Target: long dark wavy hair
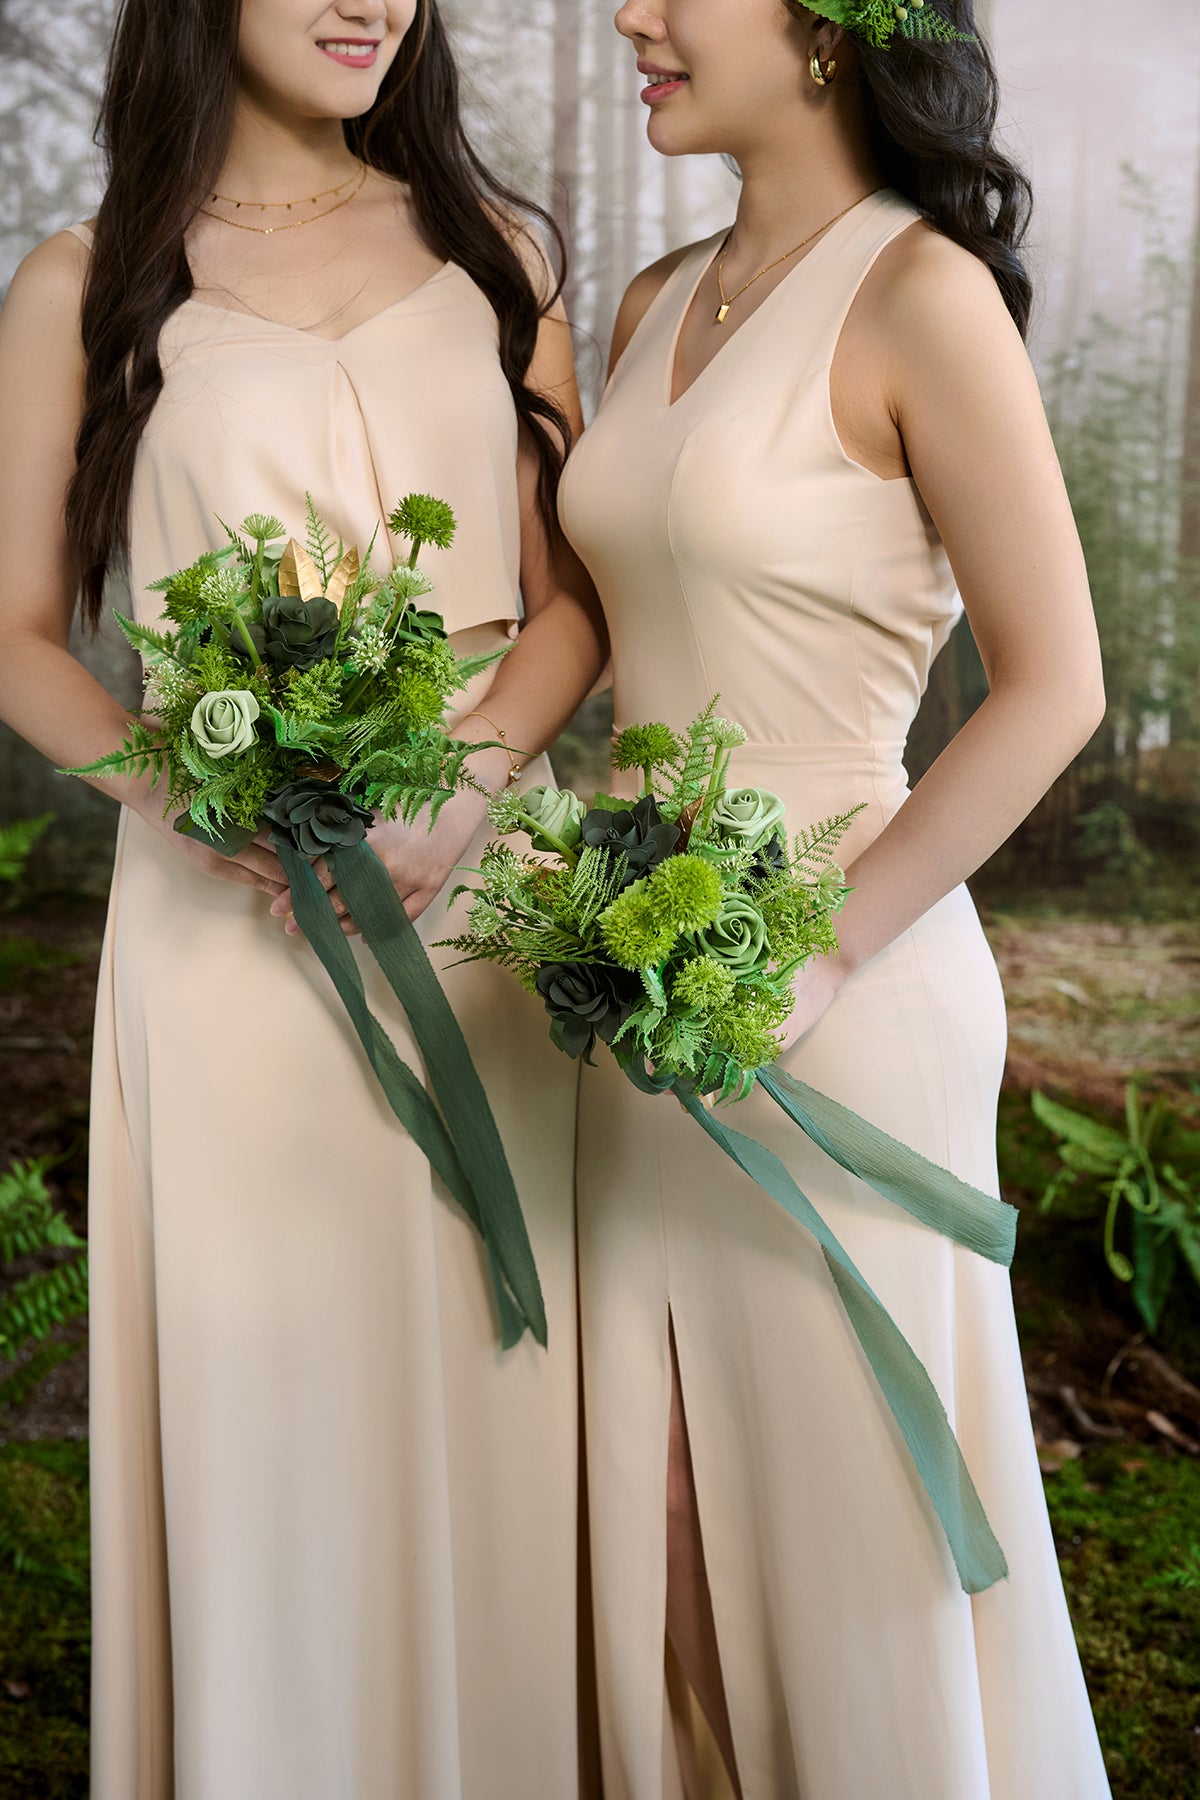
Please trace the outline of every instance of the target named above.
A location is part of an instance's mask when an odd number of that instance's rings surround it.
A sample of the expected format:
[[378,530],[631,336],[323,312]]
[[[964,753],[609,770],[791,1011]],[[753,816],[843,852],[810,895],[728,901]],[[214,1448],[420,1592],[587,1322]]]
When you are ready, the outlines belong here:
[[[127,552],[129,495],[138,443],[164,381],[157,347],[164,322],[194,291],[184,234],[216,181],[229,139],[237,89],[240,0],[121,0],[110,54],[97,135],[107,157],[108,181],[94,226],[94,245],[81,308],[86,382],[74,473],[66,497],[66,529],[80,575],[82,613],[93,628],[100,620],[106,571]],[[547,230],[562,268],[563,242],[549,216],[507,189],[491,175],[467,141],[461,118],[457,70],[436,0],[419,0],[417,14],[369,112],[344,126],[348,147],[378,171],[408,183],[420,232],[434,252],[462,266],[489,299],[499,323],[499,355],[519,419],[539,457],[539,502],[548,526],[570,432],[560,408],[526,383],[541,318],[558,294],[539,295],[509,232],[497,222],[498,209],[534,217]]]
[[[977,33],[972,0],[937,0],[937,10],[956,28],[976,41],[953,44],[895,34],[888,49],[876,48],[847,33],[861,69],[871,151],[885,183],[910,200],[939,231],[974,254],[990,268],[1008,308],[1023,337],[1027,334],[1033,299],[1033,285],[1019,253],[1032,211],[1032,189],[1026,174],[999,148],[994,134],[1000,93],[995,67],[987,47]],[[790,13],[807,21],[815,16],[795,0],[783,0]]]

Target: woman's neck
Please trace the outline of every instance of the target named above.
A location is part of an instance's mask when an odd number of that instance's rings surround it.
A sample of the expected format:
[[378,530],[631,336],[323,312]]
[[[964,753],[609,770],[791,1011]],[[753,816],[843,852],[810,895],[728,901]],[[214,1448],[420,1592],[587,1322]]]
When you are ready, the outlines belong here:
[[767,262],[820,230],[839,213],[884,184],[866,146],[865,132],[841,129],[835,120],[829,129],[809,130],[756,139],[737,156],[742,182],[731,246],[739,262]]
[[358,162],[346,144],[340,119],[285,121],[262,110],[243,94],[238,100],[228,149],[216,185],[217,190],[243,202],[286,201],[303,199],[353,175]]

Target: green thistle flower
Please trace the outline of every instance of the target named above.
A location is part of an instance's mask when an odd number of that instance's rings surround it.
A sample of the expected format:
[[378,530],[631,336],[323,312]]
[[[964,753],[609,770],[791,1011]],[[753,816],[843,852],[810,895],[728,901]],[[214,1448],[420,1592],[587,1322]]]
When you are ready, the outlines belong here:
[[663,722],[631,725],[615,736],[612,748],[612,764],[619,770],[642,769],[647,792],[651,788],[653,771],[657,768],[670,768],[682,759],[684,748],[676,734]]
[[471,906],[468,913],[469,928],[474,937],[484,940],[494,935],[501,929],[503,921],[499,912],[493,902],[485,897],[479,897]]
[[422,544],[430,543],[441,549],[449,548],[456,531],[456,519],[452,508],[445,502],[428,495],[414,493],[405,497],[388,518],[388,527],[396,535],[406,537],[413,542],[413,562]]
[[248,536],[260,543],[266,543],[285,535],[285,525],[273,515],[252,513],[243,520],[242,528]]
[[391,653],[393,641],[381,625],[368,622],[362,626],[352,644],[350,661],[356,672],[378,674],[386,668]]
[[523,830],[523,796],[509,786],[493,794],[487,804],[487,816],[494,829],[503,835]]
[[709,863],[694,855],[682,854],[667,858],[649,877],[646,891],[660,919],[677,933],[700,932],[716,920],[722,908],[722,888],[718,873]]
[[647,880],[637,882],[616,899],[599,917],[598,924],[602,940],[613,959],[623,967],[633,969],[657,965],[669,954],[678,937],[677,928],[655,903]]

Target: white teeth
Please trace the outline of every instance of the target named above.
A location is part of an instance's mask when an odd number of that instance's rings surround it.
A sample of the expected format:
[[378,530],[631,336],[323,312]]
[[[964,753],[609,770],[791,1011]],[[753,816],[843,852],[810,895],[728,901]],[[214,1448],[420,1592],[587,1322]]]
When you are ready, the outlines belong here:
[[321,48],[331,54],[365,58],[371,56],[375,51],[377,46],[373,44],[369,45],[334,42],[330,41],[321,43]]
[[675,74],[658,74],[649,76],[649,85],[656,86],[679,81],[688,77]]

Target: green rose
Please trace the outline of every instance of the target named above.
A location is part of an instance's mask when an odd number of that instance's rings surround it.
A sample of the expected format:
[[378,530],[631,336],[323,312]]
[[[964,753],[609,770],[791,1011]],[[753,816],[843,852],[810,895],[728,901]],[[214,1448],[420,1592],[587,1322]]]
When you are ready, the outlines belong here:
[[757,788],[746,788],[727,792],[714,810],[711,823],[714,834],[725,839],[737,840],[739,846],[753,850],[758,848],[783,824],[785,808],[781,799],[769,791]]
[[549,786],[536,786],[520,795],[520,809],[548,835],[535,831],[530,832],[531,842],[536,849],[552,851],[563,845],[570,851],[580,842],[582,821],[587,810],[584,804],[574,793]]
[[745,977],[762,968],[769,959],[766,925],[761,913],[751,900],[742,893],[734,892],[725,895],[717,920],[705,930],[695,934],[693,940],[698,950],[731,971],[737,977]]
[[214,759],[249,749],[255,740],[254,725],[260,714],[259,704],[253,693],[243,690],[224,690],[207,694],[196,704],[191,717],[191,731],[203,750]]

